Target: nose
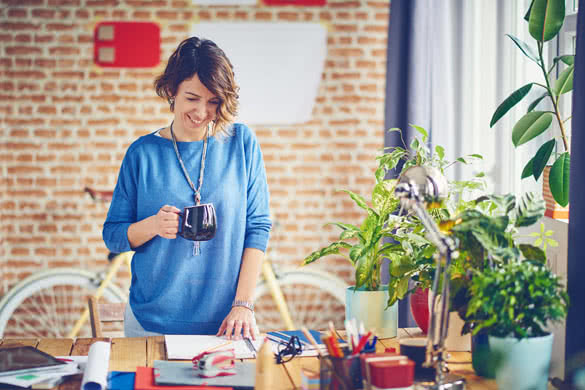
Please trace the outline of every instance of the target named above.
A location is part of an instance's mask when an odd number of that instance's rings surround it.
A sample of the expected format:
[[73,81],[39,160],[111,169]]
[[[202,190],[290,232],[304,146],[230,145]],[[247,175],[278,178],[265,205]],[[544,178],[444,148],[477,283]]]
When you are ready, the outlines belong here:
[[198,102],[194,107],[192,111],[194,115],[193,116],[199,121],[203,120],[207,118],[213,118],[215,113],[215,107],[212,106],[214,105],[207,105],[204,103],[200,103]]

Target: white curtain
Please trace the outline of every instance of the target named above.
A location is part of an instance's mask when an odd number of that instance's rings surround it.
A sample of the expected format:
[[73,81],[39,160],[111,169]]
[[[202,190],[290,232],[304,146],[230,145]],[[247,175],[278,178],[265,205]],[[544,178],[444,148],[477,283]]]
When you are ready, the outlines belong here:
[[409,85],[416,90],[409,105],[408,122],[427,126],[431,131],[432,143],[444,146],[449,160],[475,152],[484,156],[482,163],[469,167],[458,164],[446,172],[450,179],[458,180],[470,178],[480,170],[486,172],[489,191],[499,193],[539,191],[540,185],[531,178],[520,180],[521,173],[524,166],[536,151],[536,146],[527,144],[515,149],[511,140],[511,134],[514,123],[524,114],[529,103],[533,100],[529,96],[506,115],[493,128],[489,127],[492,114],[500,103],[514,91],[529,82],[542,80],[542,76],[536,64],[526,58],[505,34],[511,34],[528,43],[533,42],[528,33],[528,25],[523,19],[531,0],[508,1],[462,0],[439,1],[433,0],[415,0],[412,20],[416,25],[411,28],[413,36],[409,62],[411,66]]

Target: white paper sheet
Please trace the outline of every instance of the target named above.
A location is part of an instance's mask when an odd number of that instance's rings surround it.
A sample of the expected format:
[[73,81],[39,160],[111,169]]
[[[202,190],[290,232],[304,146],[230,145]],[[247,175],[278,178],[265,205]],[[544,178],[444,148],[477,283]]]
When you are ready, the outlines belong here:
[[306,122],[312,118],[312,113],[323,72],[327,48],[327,29],[323,24],[307,22],[288,23],[284,22],[205,22],[193,24],[192,35],[213,40],[218,46],[224,50],[234,67],[236,81],[240,88],[239,95],[240,107],[237,121],[248,124],[290,124]]
[[35,372],[29,372],[25,374],[9,375],[0,377],[0,383],[5,384],[23,387],[30,387],[31,385],[46,381],[55,378],[59,378],[65,376],[77,374],[81,372],[76,363],[69,363],[65,365],[57,366],[54,370],[50,370]]
[[[167,354],[167,359],[172,360],[190,360],[195,356],[205,351],[214,350],[234,349],[235,357],[239,359],[255,358],[255,353],[251,350],[243,339],[237,340],[228,340],[224,337],[220,337],[205,335],[165,335],[165,342]],[[263,339],[259,338],[255,340],[251,340],[257,352],[262,344]]]
[[109,363],[111,346],[109,342],[97,341],[92,344],[88,354],[88,358],[82,381],[81,390],[104,390],[107,386],[107,378]]

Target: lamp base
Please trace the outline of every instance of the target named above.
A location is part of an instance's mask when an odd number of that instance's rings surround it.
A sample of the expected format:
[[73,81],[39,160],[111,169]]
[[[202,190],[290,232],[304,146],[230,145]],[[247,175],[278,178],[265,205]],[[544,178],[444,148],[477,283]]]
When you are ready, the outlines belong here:
[[459,376],[452,374],[446,374],[440,384],[433,381],[415,382],[414,390],[465,390],[465,379]]

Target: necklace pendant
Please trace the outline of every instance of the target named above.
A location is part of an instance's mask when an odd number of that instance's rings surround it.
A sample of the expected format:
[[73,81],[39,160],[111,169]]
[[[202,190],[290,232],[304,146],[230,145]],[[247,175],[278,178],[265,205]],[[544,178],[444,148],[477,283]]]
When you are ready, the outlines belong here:
[[200,247],[200,242],[198,241],[194,241],[193,244],[193,256],[199,256],[201,254]]
[[196,205],[200,205],[201,198],[199,194],[197,192],[194,196],[195,203]]

